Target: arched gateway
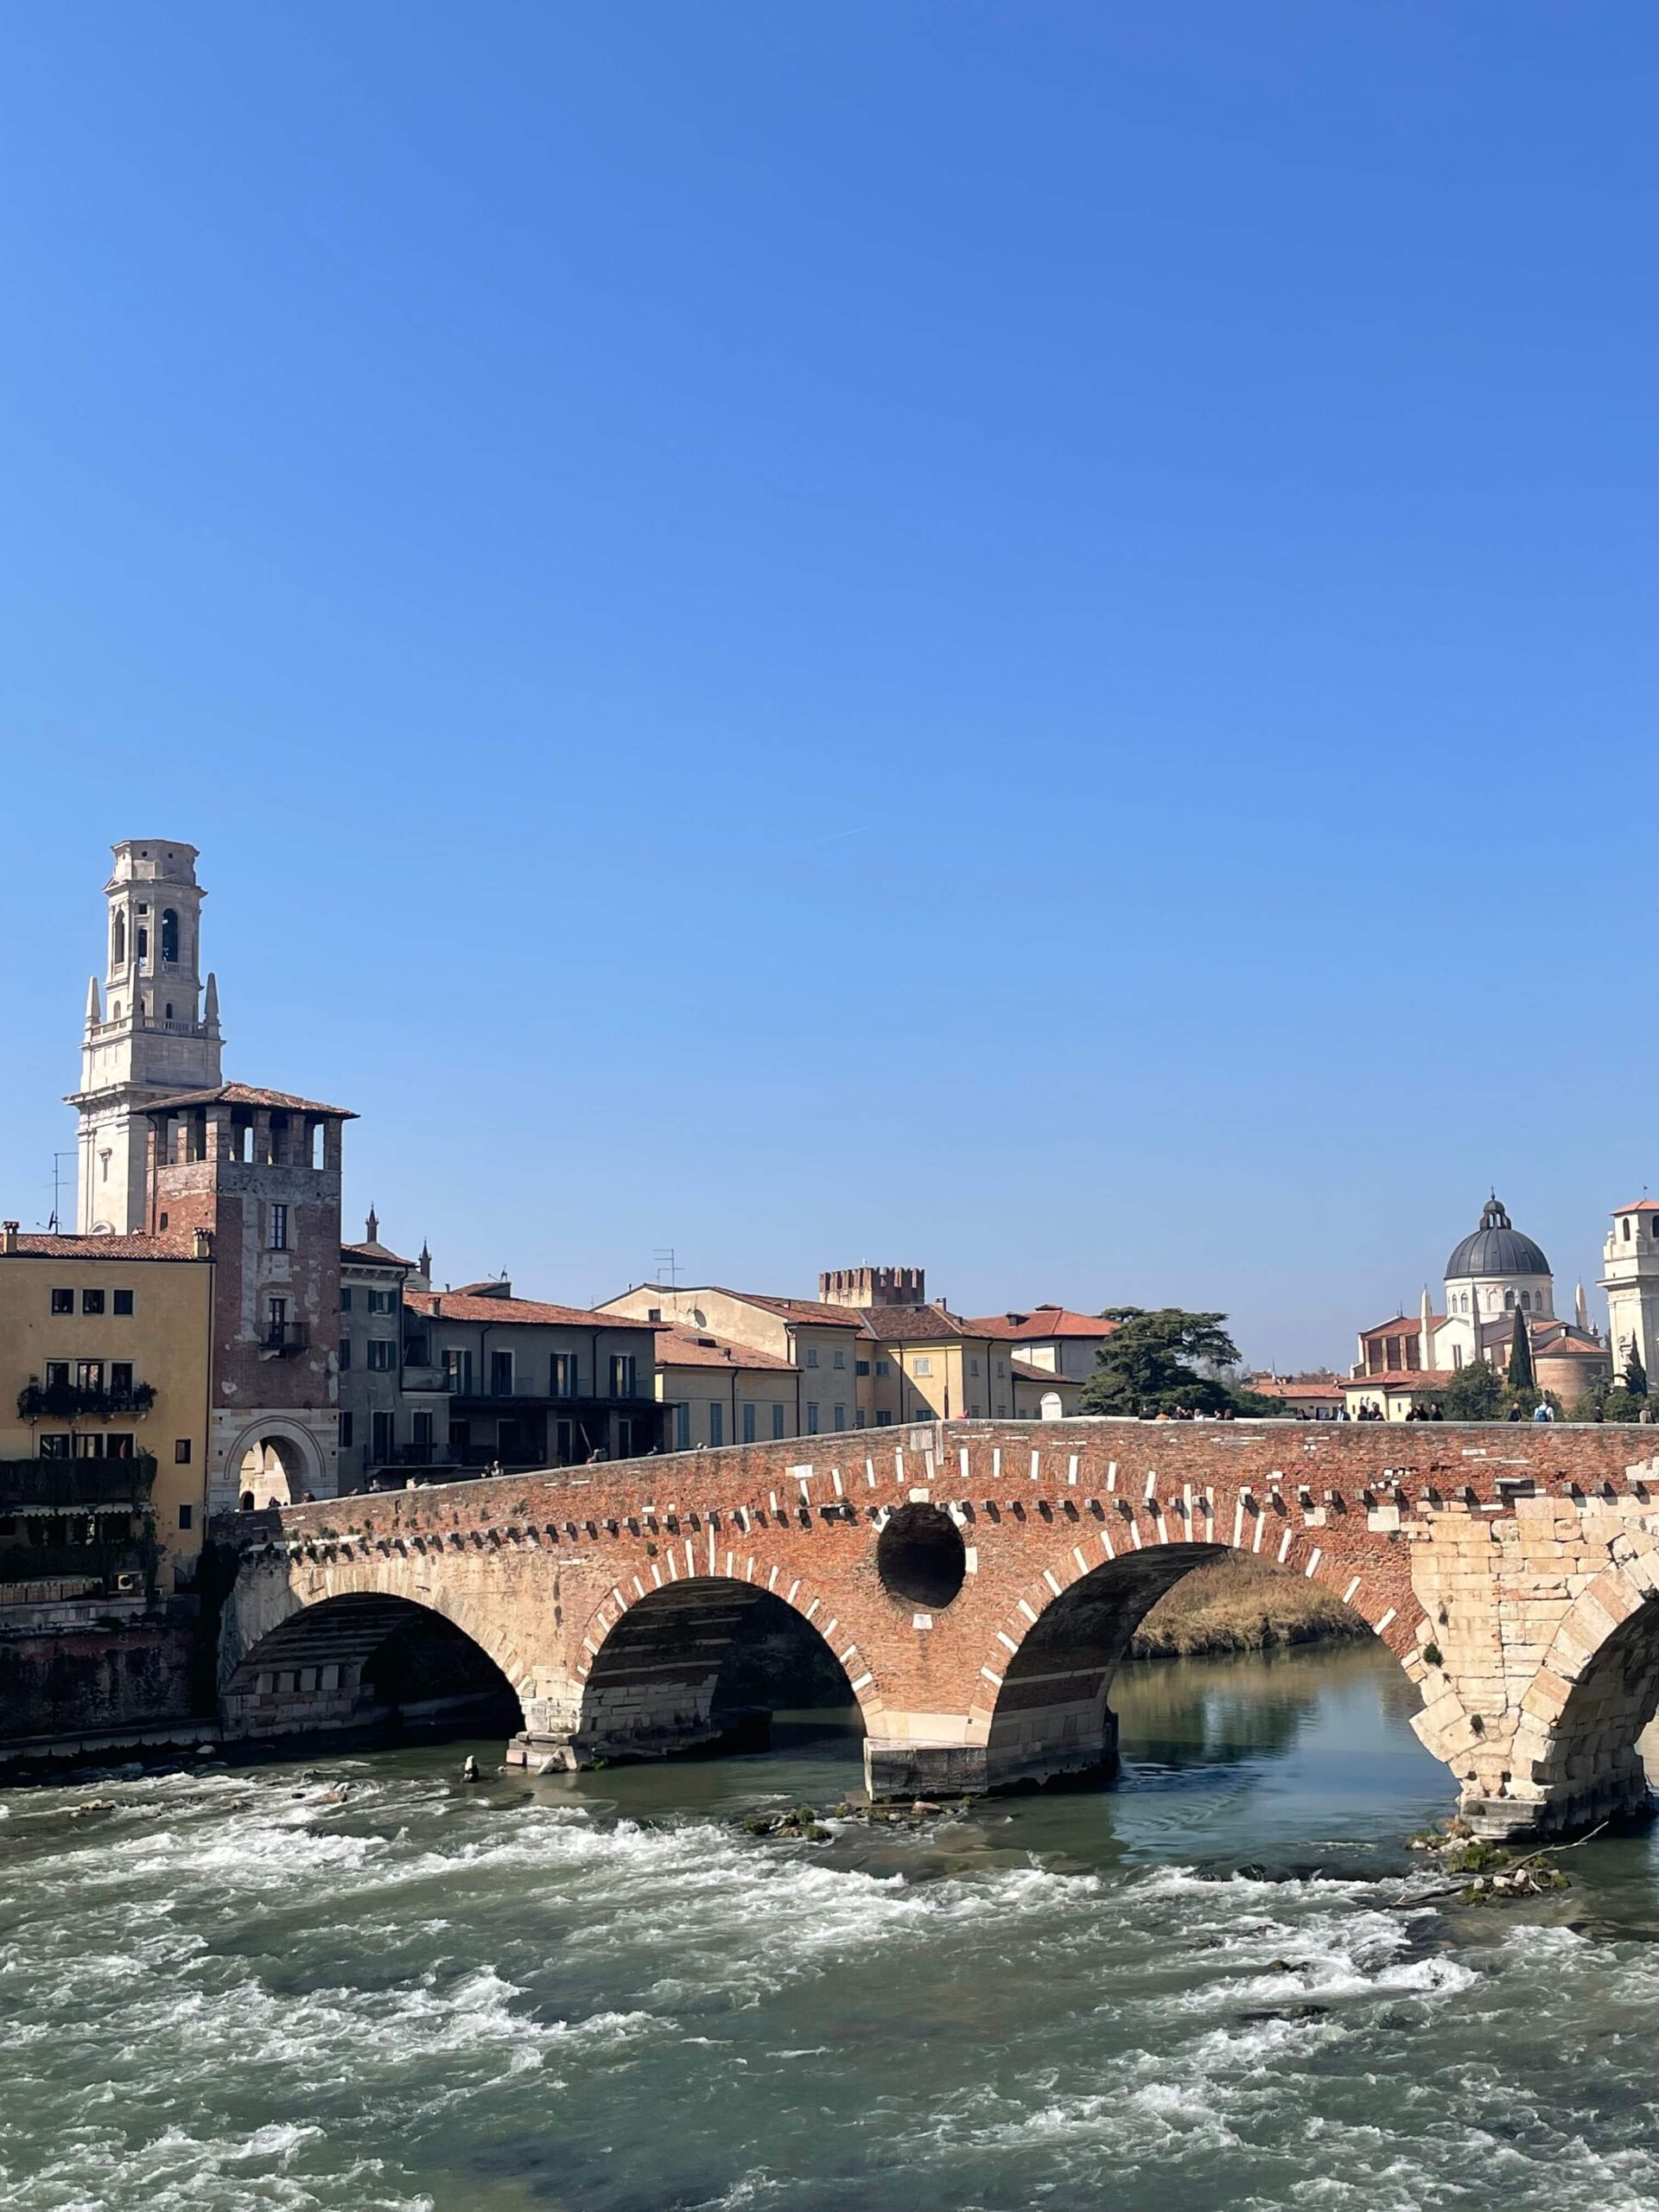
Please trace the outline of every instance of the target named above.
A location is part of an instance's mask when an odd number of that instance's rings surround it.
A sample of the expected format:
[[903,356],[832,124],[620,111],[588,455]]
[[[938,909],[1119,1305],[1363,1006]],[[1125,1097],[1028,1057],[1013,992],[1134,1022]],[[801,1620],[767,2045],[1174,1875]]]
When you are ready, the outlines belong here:
[[[373,1677],[376,1624],[393,1634],[401,1605],[442,1615],[499,1670],[523,1717],[512,1756],[529,1763],[664,1753],[718,1735],[733,1650],[754,1631],[757,1607],[787,1616],[862,1712],[868,1783],[876,1796],[995,1789],[1112,1763],[1111,1678],[1143,1613],[1192,1566],[1240,1550],[1322,1583],[1370,1624],[1420,1690],[1416,1732],[1456,1777],[1462,1811],[1485,1834],[1559,1831],[1646,1801],[1635,1740],[1659,1700],[1659,1465],[1634,1459],[1632,1435],[1608,1428],[1134,1422],[942,1423],[363,1497],[224,1519],[216,1534],[239,1554],[222,1623],[220,1675],[226,1729],[249,1735],[338,1723],[340,1681],[323,1658],[278,1666],[285,1637],[349,1635],[359,1679]],[[346,1618],[346,1599],[382,1607]]]

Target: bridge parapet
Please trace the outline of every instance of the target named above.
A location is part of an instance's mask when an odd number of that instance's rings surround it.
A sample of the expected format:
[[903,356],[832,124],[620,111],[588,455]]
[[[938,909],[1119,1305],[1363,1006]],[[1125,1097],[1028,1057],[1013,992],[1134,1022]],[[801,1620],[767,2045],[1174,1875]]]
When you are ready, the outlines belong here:
[[[340,1498],[217,1523],[241,1559],[221,1648],[226,1698],[255,1697],[316,1712],[305,1669],[263,1665],[295,1616],[351,1595],[395,1599],[443,1614],[497,1662],[520,1700],[526,1758],[670,1750],[714,1732],[721,1656],[747,1608],[778,1602],[823,1637],[864,1712],[868,1779],[878,1794],[1002,1785],[1110,1762],[1109,1681],[1141,1617],[1193,1563],[1239,1549],[1320,1581],[1370,1623],[1421,1690],[1417,1732],[1458,1777],[1465,1814],[1488,1834],[1563,1827],[1641,1802],[1646,1790],[1633,1740],[1659,1697],[1659,1470],[1639,1429],[1561,1426],[1073,1421],[912,1425]],[[334,1713],[353,1687],[337,1671],[326,1687]]]

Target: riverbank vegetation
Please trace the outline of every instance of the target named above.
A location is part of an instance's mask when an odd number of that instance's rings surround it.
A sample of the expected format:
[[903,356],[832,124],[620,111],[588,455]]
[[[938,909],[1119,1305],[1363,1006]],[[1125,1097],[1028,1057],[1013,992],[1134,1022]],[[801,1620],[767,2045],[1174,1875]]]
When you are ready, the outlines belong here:
[[1366,1624],[1325,1588],[1248,1556],[1231,1556],[1191,1571],[1144,1617],[1131,1642],[1131,1656],[1140,1658],[1244,1652],[1321,1641],[1357,1640],[1371,1633]]

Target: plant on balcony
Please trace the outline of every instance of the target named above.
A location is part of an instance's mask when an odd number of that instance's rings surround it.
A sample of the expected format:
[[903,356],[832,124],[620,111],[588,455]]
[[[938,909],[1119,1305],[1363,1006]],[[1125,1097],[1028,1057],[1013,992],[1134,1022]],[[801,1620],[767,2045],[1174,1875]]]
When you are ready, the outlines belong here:
[[37,1458],[0,1460],[0,1514],[26,1513],[32,1508],[96,1507],[105,1506],[142,1510],[149,1499],[158,1464],[152,1455],[139,1453],[125,1459],[45,1459]]
[[156,1396],[155,1385],[141,1382],[120,1391],[60,1383],[43,1385],[33,1378],[18,1394],[17,1405],[20,1420],[32,1423],[42,1419],[68,1420],[143,1415],[152,1409]]

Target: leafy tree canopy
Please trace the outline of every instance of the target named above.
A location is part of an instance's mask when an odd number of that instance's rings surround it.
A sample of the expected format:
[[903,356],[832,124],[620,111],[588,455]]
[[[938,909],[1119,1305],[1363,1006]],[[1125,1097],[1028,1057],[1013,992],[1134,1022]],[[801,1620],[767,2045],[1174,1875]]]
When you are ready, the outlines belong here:
[[1237,1365],[1239,1351],[1224,1326],[1225,1314],[1169,1308],[1150,1310],[1122,1306],[1104,1314],[1120,1324],[1098,1351],[1096,1370],[1084,1389],[1081,1403],[1084,1412],[1128,1415],[1183,1410],[1208,1413],[1248,1410],[1277,1404],[1229,1388],[1212,1370]]
[[1491,1421],[1499,1418],[1506,1409],[1504,1387],[1495,1369],[1484,1360],[1477,1360],[1459,1369],[1443,1389],[1440,1400],[1446,1421]]

